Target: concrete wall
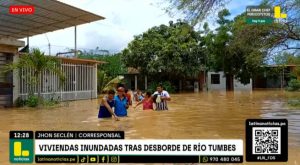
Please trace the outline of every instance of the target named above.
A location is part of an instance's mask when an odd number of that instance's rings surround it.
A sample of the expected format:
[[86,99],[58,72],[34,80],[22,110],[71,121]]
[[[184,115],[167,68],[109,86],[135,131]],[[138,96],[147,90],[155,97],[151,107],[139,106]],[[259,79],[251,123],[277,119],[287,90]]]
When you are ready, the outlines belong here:
[[[17,69],[13,71],[13,103],[15,103],[19,96],[20,90],[20,76],[18,71]],[[13,59],[14,63],[18,61],[19,57],[19,55],[14,55],[14,58]]]
[[234,91],[239,90],[252,90],[252,79],[250,79],[250,83],[245,85],[240,82],[239,80],[235,79],[234,80]]
[[[208,90],[226,90],[226,77],[224,77],[224,72],[208,72],[207,75],[208,75],[207,80]],[[211,81],[211,75],[214,74],[219,74],[220,78],[220,84],[212,84]]]
[[[25,42],[24,41],[20,41],[16,39],[10,38],[0,38],[0,53],[7,53],[12,56],[13,56],[13,60],[14,62],[18,60],[17,51],[18,53],[18,48],[21,47],[25,46]],[[19,96],[19,75],[17,71],[13,71],[12,78],[12,85],[13,85],[12,90],[12,94],[8,95],[3,95],[1,96],[2,100],[4,97],[10,97],[12,101],[10,101],[9,105],[6,106],[11,106],[13,101],[14,103]],[[11,82],[2,82],[5,83],[11,83]],[[0,107],[1,105],[3,103],[0,103]],[[0,90],[4,90],[2,89],[4,88],[0,89]],[[2,79],[1,81],[3,81]]]
[[94,80],[93,89],[94,90],[93,97],[96,98],[97,98],[98,94],[98,88],[97,73],[98,70],[97,69],[97,64],[95,64],[94,67],[93,71],[94,73],[94,78],[93,76]]

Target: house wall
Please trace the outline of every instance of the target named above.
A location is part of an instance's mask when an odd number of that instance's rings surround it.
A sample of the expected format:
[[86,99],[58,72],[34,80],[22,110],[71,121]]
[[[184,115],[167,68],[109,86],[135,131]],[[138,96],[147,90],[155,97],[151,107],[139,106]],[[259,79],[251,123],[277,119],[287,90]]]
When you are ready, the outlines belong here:
[[[11,107],[18,97],[19,91],[19,78],[18,73],[17,71],[13,71],[13,72],[0,75],[0,107]],[[25,42],[10,38],[0,38],[0,68],[6,64],[18,60],[17,51],[18,53],[18,48],[21,47],[25,46]]]
[[3,67],[7,64],[12,62],[13,55],[11,54],[4,53],[0,52],[0,107],[9,107],[12,105],[13,101],[13,73],[11,72],[5,73],[1,73],[2,67]]
[[[226,90],[226,77],[224,77],[224,72],[208,72],[207,75],[208,75],[207,80],[208,90]],[[220,83],[218,84],[212,84],[211,75],[214,74],[219,74],[220,78]]]
[[234,81],[234,88],[235,92],[237,90],[252,90],[252,79],[250,79],[250,83],[245,85],[239,81],[239,80],[235,78]]
[[[19,96],[20,86],[20,79],[19,72],[18,70],[14,70],[13,73],[13,100],[12,100],[14,104],[16,102]],[[19,55],[15,54],[17,55],[14,55],[13,60],[13,62],[17,62],[19,58]]]

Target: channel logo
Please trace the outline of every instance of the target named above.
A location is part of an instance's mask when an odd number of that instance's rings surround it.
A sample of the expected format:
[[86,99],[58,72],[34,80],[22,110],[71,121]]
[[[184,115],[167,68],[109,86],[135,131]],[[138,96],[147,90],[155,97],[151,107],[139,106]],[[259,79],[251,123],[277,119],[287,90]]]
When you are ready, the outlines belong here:
[[22,142],[14,142],[14,149],[13,153],[14,151],[14,156],[19,156],[28,157],[30,154],[29,150],[22,150]]
[[281,13],[281,7],[279,6],[275,6],[274,9],[274,18],[278,19],[283,18],[283,19],[287,18],[287,14],[283,13]]
[[9,157],[11,163],[33,163],[34,152],[33,147],[34,149],[33,143],[33,139],[15,138],[10,138],[9,147],[10,148]]

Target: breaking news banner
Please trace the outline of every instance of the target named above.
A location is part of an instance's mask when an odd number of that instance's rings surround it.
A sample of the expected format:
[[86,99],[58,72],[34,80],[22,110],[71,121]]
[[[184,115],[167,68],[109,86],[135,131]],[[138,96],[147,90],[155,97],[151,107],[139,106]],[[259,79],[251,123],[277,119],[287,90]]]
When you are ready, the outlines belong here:
[[93,139],[79,138],[82,136],[77,136],[77,138],[67,139],[35,139],[35,159],[36,163],[117,163],[243,163],[243,140],[167,140],[163,139],[155,140],[146,140],[130,139],[126,140],[118,139]]

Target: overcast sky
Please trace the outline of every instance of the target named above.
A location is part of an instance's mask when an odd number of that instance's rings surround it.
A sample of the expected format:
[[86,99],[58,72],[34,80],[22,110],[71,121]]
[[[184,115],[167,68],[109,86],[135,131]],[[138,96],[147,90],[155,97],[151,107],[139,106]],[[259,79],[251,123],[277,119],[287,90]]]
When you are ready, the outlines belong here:
[[[106,19],[78,26],[77,29],[77,41],[78,49],[84,49],[89,50],[97,48],[108,50],[113,53],[118,52],[125,48],[130,41],[132,40],[134,35],[140,34],[150,28],[162,24],[167,24],[171,20],[175,21],[183,16],[177,15],[172,18],[164,12],[163,8],[167,5],[164,0],[60,0],[60,1],[68,4],[96,14],[105,17]],[[48,44],[50,41],[51,49],[51,54],[55,54],[58,52],[63,52],[67,50],[67,48],[74,48],[74,27],[30,37],[30,47],[38,47],[48,55]],[[247,5],[258,5],[259,0],[249,0],[245,1],[235,0],[231,0],[226,7],[231,12],[233,17],[245,11]],[[211,27],[217,26],[210,21]]]

